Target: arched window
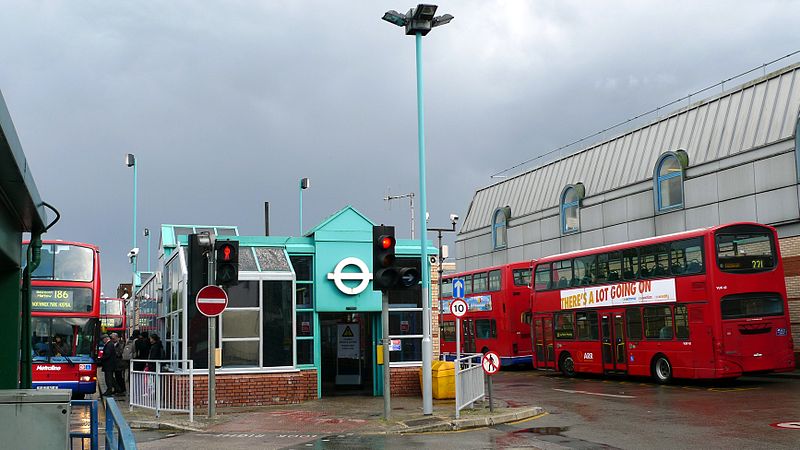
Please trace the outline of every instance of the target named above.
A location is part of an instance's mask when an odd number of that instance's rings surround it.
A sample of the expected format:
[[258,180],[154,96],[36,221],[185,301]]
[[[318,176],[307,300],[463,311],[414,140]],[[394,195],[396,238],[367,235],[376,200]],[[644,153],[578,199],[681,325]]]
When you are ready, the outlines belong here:
[[493,214],[492,219],[492,236],[494,249],[501,249],[507,247],[507,227],[510,216],[510,207],[506,206],[506,207],[497,208]]
[[684,170],[688,161],[688,157],[683,149],[676,152],[668,152],[663,154],[657,162],[654,174],[654,184],[655,204],[657,212],[666,211],[679,208],[683,206],[684,198]]
[[563,235],[580,231],[580,206],[583,195],[583,185],[579,183],[575,185],[568,185],[562,192],[560,202],[561,224],[561,231]]

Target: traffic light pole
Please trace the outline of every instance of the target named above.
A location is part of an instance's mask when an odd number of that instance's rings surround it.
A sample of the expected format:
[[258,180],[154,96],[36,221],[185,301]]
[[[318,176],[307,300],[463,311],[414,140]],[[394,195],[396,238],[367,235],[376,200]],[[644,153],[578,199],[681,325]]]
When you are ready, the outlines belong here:
[[384,409],[384,419],[389,421],[391,414],[391,403],[390,380],[390,348],[391,342],[389,338],[389,325],[388,302],[388,291],[382,291],[382,310],[381,314],[382,330],[383,354],[383,387]]
[[[216,336],[216,317],[208,317],[208,407],[208,416],[210,419],[215,418],[216,413],[215,400],[216,395],[215,378],[215,364],[216,344],[215,340]],[[207,254],[208,256],[208,285],[211,286],[215,284],[214,257],[214,252],[210,250]]]

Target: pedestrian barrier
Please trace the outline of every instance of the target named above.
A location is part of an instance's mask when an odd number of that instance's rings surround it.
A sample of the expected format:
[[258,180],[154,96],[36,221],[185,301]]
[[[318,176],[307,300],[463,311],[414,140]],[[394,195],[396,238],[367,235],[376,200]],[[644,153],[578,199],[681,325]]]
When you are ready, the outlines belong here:
[[[130,408],[131,412],[134,406],[155,410],[156,417],[160,417],[161,411],[180,412],[188,412],[189,420],[193,422],[193,360],[161,360],[157,361],[141,360],[130,360]],[[145,363],[143,370],[134,370],[135,363]]]
[[465,408],[472,405],[476,401],[482,399],[485,395],[484,372],[481,363],[482,354],[478,353],[476,354],[467,354],[455,360],[455,394],[456,418],[460,418],[460,411]]
[[105,449],[109,450],[113,449],[122,450],[135,449],[137,448],[134,436],[129,426],[115,400],[110,397],[105,397],[105,413],[106,417],[105,430],[106,434],[105,441]]
[[79,409],[88,407],[89,415],[87,424],[81,423],[78,430],[70,429],[70,449],[73,450],[80,448],[82,450],[88,449],[93,450],[98,450],[99,446],[98,429],[98,408],[97,406],[98,400],[72,400],[71,403],[73,415]]

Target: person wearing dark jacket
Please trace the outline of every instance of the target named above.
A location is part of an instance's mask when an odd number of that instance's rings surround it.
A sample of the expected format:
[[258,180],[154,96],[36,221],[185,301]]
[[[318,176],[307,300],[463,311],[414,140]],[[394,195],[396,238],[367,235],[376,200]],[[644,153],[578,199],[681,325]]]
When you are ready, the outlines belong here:
[[[163,345],[162,344],[160,338],[157,334],[153,333],[149,336],[150,341],[150,345],[149,354],[147,359],[155,361],[163,359],[164,355]],[[154,372],[156,369],[155,363],[148,363],[148,371]]]
[[[142,331],[137,339],[135,343],[135,359],[148,359],[149,355],[150,344],[148,334],[146,331]],[[145,366],[145,362],[134,362],[134,370],[139,371],[144,370]]]
[[103,354],[100,359],[100,363],[104,376],[106,387],[106,391],[100,394],[106,396],[112,396],[117,389],[114,374],[117,365],[117,361],[115,347],[109,336],[104,334],[101,339],[104,345],[103,350]]

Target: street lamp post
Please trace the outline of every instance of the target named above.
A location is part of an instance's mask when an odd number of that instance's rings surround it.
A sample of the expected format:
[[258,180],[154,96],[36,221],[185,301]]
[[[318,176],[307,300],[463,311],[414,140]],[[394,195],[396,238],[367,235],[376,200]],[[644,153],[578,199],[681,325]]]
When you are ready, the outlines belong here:
[[453,19],[452,15],[447,14],[435,17],[437,5],[423,4],[418,4],[416,8],[411,9],[404,15],[392,10],[386,12],[382,19],[401,27],[405,27],[405,34],[415,36],[418,125],[418,130],[420,201],[420,251],[422,278],[423,324],[422,356],[423,384],[422,388],[423,402],[423,415],[429,415],[433,414],[432,387],[432,349],[431,326],[430,275],[426,244],[427,236],[427,227],[425,214],[427,210],[426,199],[426,181],[425,158],[423,86],[422,69],[422,37],[428,34],[432,28],[449,23]]
[[151,244],[150,237],[150,232],[149,228],[144,228],[144,235],[147,239],[147,271],[150,272],[151,270],[151,264],[150,266],[151,259],[150,248],[151,250],[150,242]]
[[[442,293],[442,281],[443,269],[442,265],[445,258],[443,254],[442,235],[443,232],[456,232],[456,223],[460,217],[455,214],[450,214],[451,224],[451,228],[429,228],[428,231],[436,231],[438,236],[438,242],[439,258],[437,259],[438,265],[437,271],[438,275],[437,286],[438,284],[438,297],[440,300]],[[438,324],[441,329],[442,317],[441,301],[438,306],[439,310],[438,317]]]
[[125,162],[127,167],[133,167],[133,233],[132,231],[133,238],[131,254],[132,275],[131,298],[133,298],[135,290],[137,266],[137,226],[136,222],[137,218],[137,167],[135,155],[130,153],[126,155]]
[[310,188],[310,178],[301,178],[299,184],[299,232],[299,236],[303,236],[303,219],[302,221],[303,210],[302,206],[303,190]]

